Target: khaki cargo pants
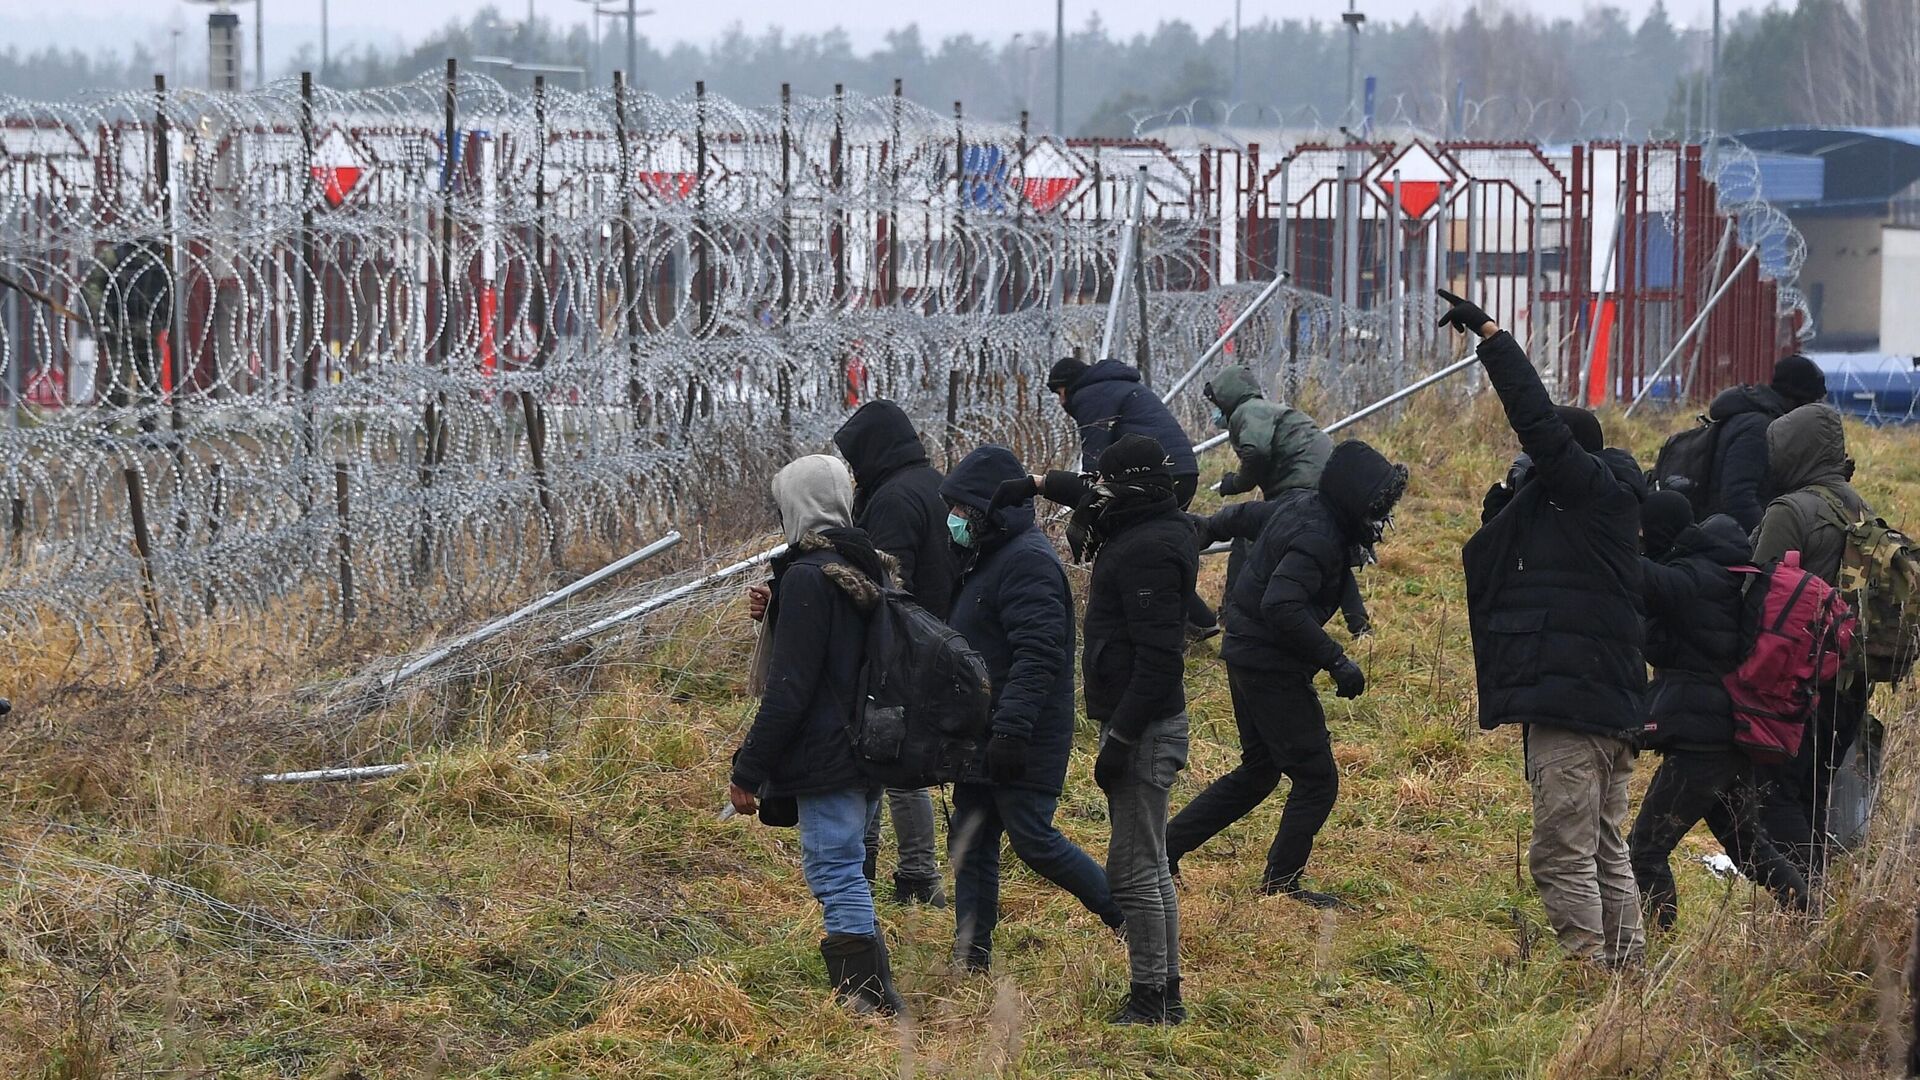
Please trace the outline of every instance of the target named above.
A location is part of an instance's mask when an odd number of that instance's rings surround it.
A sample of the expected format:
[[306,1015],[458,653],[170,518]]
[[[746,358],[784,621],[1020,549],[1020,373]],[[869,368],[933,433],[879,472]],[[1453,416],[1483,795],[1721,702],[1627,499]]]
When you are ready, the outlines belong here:
[[1618,966],[1640,962],[1645,946],[1637,890],[1624,833],[1628,815],[1628,784],[1634,756],[1623,740],[1531,724],[1526,733],[1526,773],[1532,793],[1534,822],[1528,862],[1549,920],[1564,951],[1573,956]]

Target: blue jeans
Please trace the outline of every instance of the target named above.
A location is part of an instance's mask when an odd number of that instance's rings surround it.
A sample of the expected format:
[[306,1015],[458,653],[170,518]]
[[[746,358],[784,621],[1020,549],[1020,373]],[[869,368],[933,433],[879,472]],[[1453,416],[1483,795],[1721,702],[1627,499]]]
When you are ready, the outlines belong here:
[[823,905],[825,930],[829,934],[872,935],[877,930],[871,889],[863,873],[866,824],[878,801],[879,791],[848,790],[798,797],[798,828],[802,851],[803,874],[811,893]]
[[985,963],[990,954],[992,935],[999,918],[999,872],[1001,839],[1004,834],[1019,858],[1040,875],[1067,891],[1112,927],[1125,920],[1111,893],[1105,871],[1053,825],[1058,797],[1031,790],[961,782],[954,787],[954,818],[949,837],[949,857],[955,868],[956,959]]

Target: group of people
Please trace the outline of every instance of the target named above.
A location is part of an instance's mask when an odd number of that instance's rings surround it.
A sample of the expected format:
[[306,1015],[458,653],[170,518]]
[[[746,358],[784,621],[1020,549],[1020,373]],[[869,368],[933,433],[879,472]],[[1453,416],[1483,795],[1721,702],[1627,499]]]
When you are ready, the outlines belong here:
[[[887,400],[864,404],[833,437],[840,454],[803,456],[779,471],[771,486],[788,548],[748,600],[760,630],[750,680],[762,703],[733,761],[728,798],[736,811],[798,828],[805,881],[824,909],[823,958],[838,998],[861,1013],[901,1010],[873,900],[881,810],[890,810],[897,840],[896,901],[945,905],[929,793],[877,789],[863,776],[847,731],[860,692],[864,621],[884,588],[903,588],[978,651],[991,682],[991,728],[953,786],[947,853],[953,871],[954,963],[967,972],[989,970],[998,920],[1001,843],[1125,938],[1131,988],[1113,1023],[1174,1025],[1183,1021],[1177,884],[1181,859],[1251,812],[1286,778],[1292,782],[1258,887],[1318,908],[1342,903],[1303,879],[1315,838],[1337,802],[1339,775],[1315,678],[1324,671],[1340,698],[1364,694],[1367,676],[1325,626],[1340,611],[1354,638],[1372,630],[1355,578],[1384,539],[1410,474],[1361,440],[1334,443],[1301,411],[1266,398],[1251,370],[1226,368],[1205,389],[1238,462],[1219,490],[1261,494],[1205,517],[1188,514],[1200,468],[1183,427],[1127,364],[1061,360],[1047,383],[1083,434],[1083,470],[1033,474],[1008,447],[980,446],[942,477],[905,412]],[[1686,496],[1650,489],[1631,453],[1608,447],[1596,415],[1553,403],[1526,353],[1475,304],[1447,293],[1445,324],[1480,336],[1479,359],[1525,452],[1485,499],[1482,526],[1463,550],[1482,727],[1521,724],[1535,819],[1529,862],[1553,928],[1568,954],[1620,967],[1643,953],[1642,905],[1667,926],[1677,906],[1668,856],[1703,817],[1744,871],[1800,909],[1820,871],[1827,785],[1866,708],[1865,684],[1833,689],[1804,759],[1758,775],[1732,745],[1731,706],[1717,680],[1737,663],[1740,586],[1727,568],[1797,549],[1811,572],[1834,579],[1841,549],[1822,506],[1865,507],[1849,484],[1843,431],[1815,367],[1797,356],[1780,362],[1773,384],[1716,401],[1771,420],[1725,423],[1718,463],[1741,481],[1713,485],[1735,504],[1697,524]],[[1221,645],[1240,741],[1240,762],[1170,818],[1170,791],[1189,754],[1184,676],[1187,647],[1225,627]],[[1054,825],[1074,739],[1076,654],[1087,716],[1100,726],[1093,778],[1107,799],[1111,831],[1104,868]],[[1061,555],[1036,518],[1039,499],[1063,507],[1072,559],[1092,565],[1081,621]],[[1220,619],[1196,591],[1201,550],[1219,542],[1233,545]],[[1641,746],[1666,754],[1629,837],[1626,781]]]

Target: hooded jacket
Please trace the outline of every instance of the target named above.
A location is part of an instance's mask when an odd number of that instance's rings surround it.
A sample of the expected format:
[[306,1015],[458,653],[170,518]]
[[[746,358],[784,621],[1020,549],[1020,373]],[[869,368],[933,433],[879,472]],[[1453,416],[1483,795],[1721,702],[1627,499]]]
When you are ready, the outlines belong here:
[[1396,468],[1364,443],[1348,442],[1331,455],[1315,489],[1285,491],[1277,499],[1234,503],[1204,521],[1209,540],[1245,539],[1254,541],[1245,566],[1228,591],[1221,658],[1230,665],[1260,668],[1308,676],[1336,665],[1345,653],[1323,628],[1354,586],[1350,552],[1365,539],[1369,509],[1398,479]]
[[1720,750],[1730,748],[1734,734],[1731,700],[1721,680],[1743,661],[1743,588],[1748,576],[1735,574],[1728,568],[1753,565],[1752,551],[1745,533],[1731,516],[1715,515],[1680,532],[1669,550],[1643,562],[1643,596],[1647,610],[1645,660],[1656,670],[1649,690],[1641,745],[1657,749]]
[[[975,546],[966,552],[949,622],[981,656],[988,667],[992,689],[992,733],[1029,740],[1028,766],[1025,778],[1014,785],[1056,795],[1062,791],[1074,726],[1074,604],[1062,563],[1048,538],[1036,527],[1032,500],[1000,508],[979,525]],[[944,501],[986,512],[1000,483],[1028,475],[1018,459],[1005,447],[987,446],[973,451],[956,466],[940,488]],[[987,783],[984,742],[979,756],[962,771],[962,782]]]
[[1800,550],[1802,567],[1831,584],[1837,584],[1846,546],[1845,533],[1827,496],[1837,497],[1852,517],[1868,510],[1867,504],[1848,482],[1849,469],[1842,416],[1828,404],[1816,403],[1797,408],[1770,424],[1766,433],[1770,480],[1774,490],[1782,493],[1768,504],[1754,542],[1754,559],[1763,563],[1779,558],[1785,551]]
[[1142,383],[1138,369],[1117,359],[1104,359],[1091,367],[1068,387],[1065,407],[1079,429],[1083,447],[1082,462],[1083,472],[1096,472],[1098,458],[1105,449],[1126,434],[1137,434],[1155,439],[1168,454],[1172,475],[1198,477],[1199,469],[1189,437],[1161,399]]
[[1207,384],[1206,395],[1227,418],[1228,440],[1240,462],[1233,484],[1222,486],[1220,494],[1230,496],[1258,489],[1267,500],[1288,489],[1315,489],[1332,448],[1332,441],[1305,412],[1264,399],[1257,380],[1249,368],[1237,364],[1224,369]]
[[957,571],[945,522],[946,507],[940,496],[941,473],[931,466],[925,447],[906,414],[892,401],[874,400],[859,408],[834,435],[834,442],[851,467],[855,483],[854,524],[868,533],[876,547],[897,561],[900,586],[931,613],[945,620],[950,610]]
[[1790,410],[1790,405],[1776,390],[1762,384],[1732,387],[1718,394],[1709,406],[1707,417],[1719,426],[1715,438],[1713,467],[1709,490],[1710,500],[1709,513],[1727,514],[1749,533],[1759,525],[1769,494],[1768,459],[1766,436],[1767,425]]
[[[772,487],[790,549],[773,561],[772,597],[763,623],[764,683],[760,706],[733,762],[732,782],[767,799],[867,788],[847,731],[859,694],[859,677],[865,654],[866,616],[881,599],[875,574],[884,579],[885,571],[863,533],[849,527],[853,491],[845,466],[834,458],[816,455],[799,459],[777,473]],[[863,567],[850,560],[842,549],[862,555]]]
[[1533,467],[1531,475],[1467,542],[1463,554],[1481,726],[1489,730],[1506,723],[1541,724],[1580,732],[1625,737],[1640,727],[1646,682],[1638,505],[1646,493],[1641,471],[1629,453],[1612,447],[1592,453],[1581,447],[1554,407],[1530,359],[1504,330],[1479,344],[1478,356]]
[[[1094,558],[1084,621],[1083,690],[1088,718],[1110,725],[1124,737],[1135,738],[1149,723],[1177,715],[1186,708],[1183,679],[1186,638],[1185,598],[1195,587],[1199,556],[1194,530],[1169,489],[1157,500],[1116,501],[1098,520],[1103,539]],[[1084,478],[1075,473],[1049,472],[1042,491],[1050,500],[1078,506],[1091,492]]]

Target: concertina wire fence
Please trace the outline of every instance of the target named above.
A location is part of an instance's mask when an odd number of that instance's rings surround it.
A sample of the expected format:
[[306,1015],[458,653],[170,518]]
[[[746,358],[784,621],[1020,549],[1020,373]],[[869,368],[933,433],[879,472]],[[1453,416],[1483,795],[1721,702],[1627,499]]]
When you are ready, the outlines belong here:
[[[69,639],[75,649],[126,661],[244,625],[272,649],[312,642],[352,616],[379,628],[413,626],[501,608],[577,555],[609,554],[665,531],[765,526],[764,478],[785,455],[820,449],[854,403],[882,396],[901,402],[943,459],[994,438],[1036,462],[1069,461],[1076,437],[1040,377],[1058,355],[1096,352],[1119,267],[1133,178],[1147,177],[1146,217],[1118,352],[1166,384],[1263,289],[1241,211],[1266,178],[1213,150],[1176,151],[1150,141],[1070,145],[887,97],[799,98],[753,109],[706,95],[508,90],[449,67],[447,78],[345,94],[293,81],[229,95],[160,89],[59,106],[0,100],[0,270],[16,287],[0,298],[0,360],[10,423],[0,429],[1,635]],[[1372,401],[1448,358],[1457,345],[1429,332],[1435,306],[1405,247],[1396,286],[1341,305],[1323,292],[1285,285],[1238,333],[1228,354],[1286,392],[1314,383],[1330,411]],[[1540,312],[1557,293],[1542,256],[1510,301]],[[1561,321],[1533,334],[1564,354],[1580,299],[1560,281]],[[1191,431],[1205,429],[1198,379],[1174,404]],[[1750,220],[1778,228],[1756,201]]]

